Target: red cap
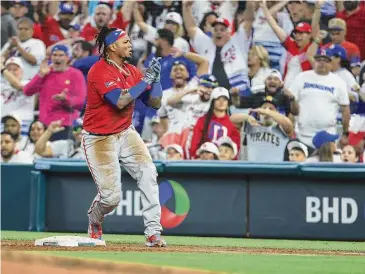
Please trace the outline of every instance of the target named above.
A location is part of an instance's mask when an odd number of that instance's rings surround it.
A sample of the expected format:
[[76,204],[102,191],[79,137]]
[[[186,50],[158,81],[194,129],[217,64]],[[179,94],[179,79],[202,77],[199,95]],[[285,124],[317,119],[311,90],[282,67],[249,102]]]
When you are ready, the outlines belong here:
[[230,26],[229,20],[228,20],[224,18],[217,18],[213,24],[211,25],[214,26],[217,24],[220,24],[225,25],[228,29]]
[[307,23],[303,22],[300,23],[296,26],[295,31],[300,32],[307,33],[311,33],[312,31],[311,25]]

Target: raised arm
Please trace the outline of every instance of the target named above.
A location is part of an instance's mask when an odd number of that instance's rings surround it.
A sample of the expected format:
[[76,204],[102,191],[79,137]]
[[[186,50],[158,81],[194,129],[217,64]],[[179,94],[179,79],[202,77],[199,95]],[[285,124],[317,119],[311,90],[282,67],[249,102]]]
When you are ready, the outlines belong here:
[[290,119],[276,111],[270,110],[271,109],[256,108],[258,109],[253,109],[252,111],[257,113],[260,114],[270,117],[279,124],[288,136],[291,136],[293,133],[293,125]]
[[202,74],[207,74],[209,70],[209,60],[204,57],[195,53],[191,52],[185,52],[185,53],[180,50],[176,48],[173,48],[173,56],[176,58],[181,57],[181,56],[186,58],[190,60],[196,64],[197,66],[197,76],[204,75]]
[[189,39],[193,39],[196,33],[197,26],[193,17],[192,12],[192,7],[193,1],[191,0],[183,0],[183,9],[182,7],[183,13],[183,18],[184,22],[188,35],[191,38]]
[[149,31],[148,30],[149,25],[145,22],[144,21],[143,17],[140,11],[139,10],[138,5],[139,5],[136,1],[133,6],[133,13],[134,19],[137,24],[142,31],[143,32],[145,33]]
[[280,11],[287,5],[287,1],[279,1],[269,9],[271,16],[272,14],[275,18],[276,16],[276,14]]
[[41,91],[42,86],[44,78],[49,73],[51,69],[48,65],[46,60],[45,60],[41,63],[40,68],[38,74],[36,74],[28,84],[24,86],[24,94],[27,96],[31,96]]
[[190,90],[185,90],[175,93],[172,95],[167,99],[167,105],[174,106],[180,102],[181,102],[182,98],[188,94],[195,92],[196,92],[196,89],[188,89]]
[[[126,21],[130,21],[132,16],[134,5],[134,1],[125,1],[124,0],[123,5],[121,9],[121,12],[123,16],[123,20]],[[138,5],[137,8],[138,10]]]
[[315,10],[312,17],[311,28],[312,26],[312,32],[311,34],[313,39],[315,39],[318,35],[320,31],[320,26],[321,12],[321,8],[324,2],[324,0],[317,0],[315,4]]
[[18,90],[22,90],[24,86],[23,85],[20,80],[19,80],[11,73],[5,68],[3,64],[0,64],[3,77],[8,81],[11,86]]
[[57,132],[61,131],[65,128],[63,127],[62,126],[62,120],[57,120],[59,121],[54,121],[50,123],[46,131],[42,134],[38,140],[35,145],[35,153],[43,157],[53,157],[53,153],[52,149],[47,143],[50,139],[53,134]]
[[324,34],[320,32],[318,32],[317,36],[314,38],[311,44],[308,48],[306,54],[307,59],[308,59],[312,66],[314,65],[314,57],[316,54],[322,42],[322,39],[324,39]]
[[266,1],[262,1],[264,2],[260,3],[260,7],[262,8],[267,20],[271,27],[274,31],[281,42],[282,43],[286,40],[287,36],[286,32],[279,26],[277,22],[271,14],[268,8],[267,9]]

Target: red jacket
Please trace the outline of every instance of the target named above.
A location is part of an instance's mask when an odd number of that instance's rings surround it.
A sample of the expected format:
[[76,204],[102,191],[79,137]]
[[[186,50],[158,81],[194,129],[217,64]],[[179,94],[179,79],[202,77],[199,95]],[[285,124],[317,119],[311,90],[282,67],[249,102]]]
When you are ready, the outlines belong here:
[[64,35],[62,33],[60,28],[61,28],[58,21],[51,16],[48,16],[43,24],[41,24],[42,39],[46,46],[47,47],[51,45],[64,39],[65,39]]
[[[203,143],[206,142],[216,142],[220,137],[227,136],[231,138],[237,145],[238,151],[240,148],[240,133],[234,125],[230,120],[228,115],[223,116],[225,117],[219,118],[213,114],[212,118],[208,127],[208,133],[206,138]],[[196,158],[196,152],[199,148],[200,142],[203,137],[204,126],[207,115],[202,116],[204,117],[199,118],[194,128],[193,133],[190,150],[190,154],[192,158]]]

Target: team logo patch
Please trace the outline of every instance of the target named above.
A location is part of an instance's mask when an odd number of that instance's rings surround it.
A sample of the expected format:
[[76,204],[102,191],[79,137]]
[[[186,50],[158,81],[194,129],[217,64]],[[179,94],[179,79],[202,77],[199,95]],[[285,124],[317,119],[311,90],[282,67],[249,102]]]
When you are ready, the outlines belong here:
[[115,83],[114,81],[107,81],[109,82],[105,82],[105,86],[108,88],[116,84]]

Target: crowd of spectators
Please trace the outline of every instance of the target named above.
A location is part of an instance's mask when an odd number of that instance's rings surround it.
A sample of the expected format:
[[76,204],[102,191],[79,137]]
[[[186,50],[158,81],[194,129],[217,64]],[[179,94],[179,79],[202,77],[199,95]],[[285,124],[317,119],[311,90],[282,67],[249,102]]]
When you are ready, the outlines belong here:
[[238,1],[234,0],[132,1],[23,1],[1,1],[1,162],[18,163],[30,163],[39,157],[83,159],[81,134],[83,114],[86,102],[88,71],[99,58],[99,52],[95,45],[95,36],[103,26],[124,29],[133,43],[133,56],[130,62],[144,71],[154,56],[161,57],[161,83],[163,90],[162,106],[158,111],[147,107],[137,99],[132,123],[146,143],[154,160],[181,160],[188,159],[263,162],[330,162],[363,163],[365,154],[365,1],[310,0],[306,1]]

